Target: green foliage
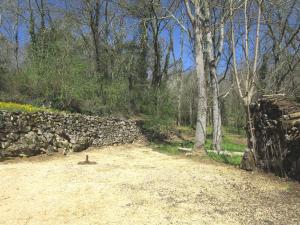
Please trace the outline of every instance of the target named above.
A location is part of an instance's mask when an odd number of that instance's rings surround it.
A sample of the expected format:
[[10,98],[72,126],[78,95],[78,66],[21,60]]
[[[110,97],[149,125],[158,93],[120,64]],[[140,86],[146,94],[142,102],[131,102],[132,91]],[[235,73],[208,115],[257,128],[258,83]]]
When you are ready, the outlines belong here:
[[[75,39],[71,32],[67,30],[57,29],[48,29],[44,34],[38,34],[36,43],[31,43],[28,50],[28,54],[21,72],[14,76],[11,83],[16,89],[22,99],[26,99],[34,104],[44,104],[62,110],[67,110],[79,112],[96,114],[127,113],[131,110],[129,104],[131,95],[128,89],[128,80],[126,74],[133,69],[128,67],[129,62],[126,61],[123,68],[113,68],[118,72],[117,76],[112,80],[103,80],[103,74],[98,74],[92,69],[93,65],[86,55],[82,54],[85,50],[81,42]],[[119,58],[127,58],[120,53],[116,60],[122,60]]]
[[174,129],[175,123],[174,119],[176,114],[175,105],[170,96],[169,90],[167,88],[161,87],[159,90],[149,89],[146,95],[143,100],[142,107],[142,111],[144,114],[143,118],[145,122],[144,125],[146,129],[154,130],[158,132],[168,133]]
[[[67,110],[73,112],[78,112],[101,115],[110,114],[135,114],[140,113],[153,116],[153,124],[167,121],[166,127],[174,117],[173,106],[169,98],[169,94],[165,86],[157,89],[150,87],[147,78],[147,66],[145,51],[140,49],[138,43],[134,41],[127,41],[120,36],[115,43],[106,42],[101,44],[100,48],[101,54],[101,67],[103,70],[96,72],[93,57],[93,46],[86,40],[79,38],[73,32],[68,24],[67,19],[59,19],[54,21],[51,28],[36,32],[35,38],[26,49],[26,56],[24,62],[20,71],[11,76],[11,80],[5,82],[0,90],[10,86],[15,92],[14,94],[8,94],[8,90],[4,90],[5,94],[1,94],[1,98],[16,101],[23,101],[38,105],[46,105],[61,110]],[[9,98],[3,97],[7,94],[14,97]],[[4,75],[0,74],[0,78],[4,79]]]
[[174,121],[172,117],[167,117],[163,118],[153,115],[144,115],[143,118],[145,118],[144,128],[147,130],[154,130],[158,132],[167,133],[169,133],[174,127],[175,126]]
[[88,65],[79,55],[74,53],[73,49],[66,45],[64,41],[66,39],[71,38],[68,33],[64,33],[57,31],[49,31],[49,39],[46,46],[36,46],[32,46],[24,68],[16,77],[17,88],[21,95],[26,96],[34,102],[39,103],[46,103],[58,109],[69,109],[73,112],[74,102],[78,101],[81,97],[89,95],[89,90],[93,83],[93,79],[87,77],[86,72]]

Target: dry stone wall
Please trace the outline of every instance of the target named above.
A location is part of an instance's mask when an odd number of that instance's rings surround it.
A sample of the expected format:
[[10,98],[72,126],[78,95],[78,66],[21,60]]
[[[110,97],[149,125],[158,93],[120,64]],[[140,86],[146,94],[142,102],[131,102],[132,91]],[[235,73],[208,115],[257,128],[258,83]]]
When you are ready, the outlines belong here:
[[60,152],[64,153],[71,152],[76,152],[84,150],[91,146],[97,147],[116,144],[131,143],[139,137],[140,131],[138,127],[134,121],[117,118],[89,116],[80,114],[69,114],[42,112],[29,113],[23,112],[16,112],[0,111],[0,158],[20,156],[30,156],[45,153]]

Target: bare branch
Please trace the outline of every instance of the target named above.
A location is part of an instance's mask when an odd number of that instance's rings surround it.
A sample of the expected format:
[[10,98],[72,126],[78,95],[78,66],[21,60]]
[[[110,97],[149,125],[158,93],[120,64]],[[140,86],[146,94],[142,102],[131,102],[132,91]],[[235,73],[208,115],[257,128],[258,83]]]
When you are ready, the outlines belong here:
[[256,29],[256,33],[255,46],[254,55],[253,72],[253,76],[251,80],[251,83],[249,93],[249,97],[251,98],[253,94],[254,90],[254,83],[256,79],[257,75],[257,65],[259,49],[260,39],[260,28],[261,10],[261,5],[263,0],[260,0],[258,4],[258,13]]
[[184,0],[184,3],[186,7],[187,13],[189,17],[191,22],[194,23],[195,22],[195,18],[191,11],[190,4],[189,5],[189,0]]
[[233,65],[233,74],[236,81],[238,92],[241,98],[244,99],[244,95],[241,87],[241,83],[240,78],[238,74],[237,65],[236,57],[235,44],[234,26],[233,15],[233,9],[232,0],[230,1],[231,21],[231,45],[232,49]]

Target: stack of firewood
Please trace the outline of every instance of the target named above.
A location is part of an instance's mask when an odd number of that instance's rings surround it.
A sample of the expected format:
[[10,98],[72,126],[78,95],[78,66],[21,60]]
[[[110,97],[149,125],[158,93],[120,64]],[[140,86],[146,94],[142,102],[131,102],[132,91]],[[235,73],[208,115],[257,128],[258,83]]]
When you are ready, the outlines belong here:
[[251,106],[252,121],[255,140],[254,145],[255,149],[253,149],[255,161],[255,166],[260,169],[271,172],[283,177],[290,177],[300,181],[300,104],[293,100],[280,96],[264,96],[264,97]]

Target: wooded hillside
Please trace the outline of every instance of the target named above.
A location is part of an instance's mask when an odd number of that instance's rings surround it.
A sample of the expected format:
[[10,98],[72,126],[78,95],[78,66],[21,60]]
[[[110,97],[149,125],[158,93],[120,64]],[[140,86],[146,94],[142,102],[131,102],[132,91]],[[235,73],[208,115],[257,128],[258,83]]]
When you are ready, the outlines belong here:
[[[177,126],[188,126],[195,129],[194,149],[204,151],[208,133],[212,127],[212,138],[211,149],[218,152],[222,151],[223,127],[227,127],[235,132],[243,133],[243,128],[247,124],[252,125],[252,117],[251,104],[262,95],[284,94],[289,97],[296,98],[300,96],[299,70],[300,66],[300,2],[296,0],[287,1],[283,0],[203,0],[199,1],[187,0],[111,0],[0,0],[0,100],[25,103],[85,114],[100,115],[125,115],[147,118],[152,129],[157,130],[165,129],[169,130]],[[251,141],[255,139],[255,134],[250,131]]]

